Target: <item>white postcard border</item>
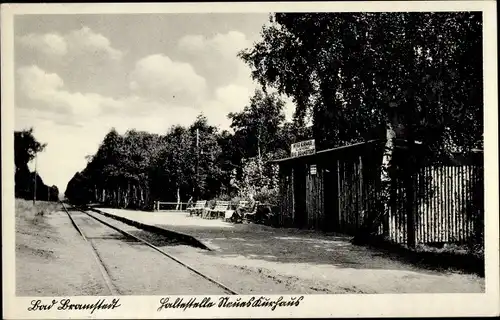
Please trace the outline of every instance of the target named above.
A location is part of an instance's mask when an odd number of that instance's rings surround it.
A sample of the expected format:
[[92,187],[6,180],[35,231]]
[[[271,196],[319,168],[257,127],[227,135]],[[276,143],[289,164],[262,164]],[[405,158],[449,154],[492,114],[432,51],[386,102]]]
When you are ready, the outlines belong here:
[[[5,318],[27,319],[86,318],[187,318],[307,317],[414,316],[463,316],[494,315],[499,313],[499,253],[498,158],[498,125],[496,3],[492,1],[450,1],[408,2],[394,2],[244,3],[136,4],[34,4],[24,5],[1,4],[1,36],[2,50],[1,54],[2,84],[1,109],[2,131],[2,204],[3,276],[3,309]],[[13,16],[19,14],[67,14],[86,13],[107,14],[206,12],[270,12],[274,11],[473,11],[483,11],[485,131],[484,145],[485,173],[485,244],[486,292],[482,294],[393,294],[365,295],[305,295],[297,307],[278,307],[273,311],[268,307],[212,308],[167,309],[159,311],[161,296],[125,296],[117,297],[121,306],[113,310],[99,310],[91,314],[88,310],[59,311],[55,308],[41,312],[28,311],[32,301],[39,299],[49,304],[53,299],[58,301],[69,298],[75,303],[94,303],[100,299],[111,301],[113,297],[15,297],[14,197],[13,124],[14,89]],[[206,296],[177,296],[188,300],[194,297],[200,301]],[[250,296],[236,296],[245,301],[260,295]],[[283,295],[284,300],[302,295]],[[218,296],[207,296],[213,301],[218,302]],[[264,295],[272,299],[281,297]]]

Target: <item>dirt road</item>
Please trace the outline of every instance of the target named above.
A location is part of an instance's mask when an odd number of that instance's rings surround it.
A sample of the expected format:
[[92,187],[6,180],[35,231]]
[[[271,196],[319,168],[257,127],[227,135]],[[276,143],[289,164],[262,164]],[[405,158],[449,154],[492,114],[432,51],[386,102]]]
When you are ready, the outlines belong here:
[[[223,225],[216,221],[207,222],[208,227],[194,218],[178,216],[169,220],[164,214],[155,218],[168,228],[194,234],[215,250],[211,251],[195,248],[99,215],[104,220],[146,240],[241,294],[390,293],[419,293],[484,292],[484,279],[477,276],[452,272],[440,272],[425,270],[387,257],[377,251],[352,245],[343,237],[319,235],[313,232],[270,228],[254,225]],[[108,291],[87,243],[77,233],[66,214],[58,208],[52,208],[53,212],[38,216],[36,211],[24,210],[16,201],[16,282],[18,295],[52,296],[57,295],[109,295]],[[225,294],[221,289],[173,261],[163,257],[145,245],[131,241],[115,231],[79,213],[74,214],[83,231],[94,245],[108,271],[116,290],[122,295],[209,294]],[[150,213],[135,212],[146,220]]]
[[[203,268],[209,273],[230,283],[256,282],[251,279],[265,279],[268,288],[272,282],[285,286],[283,293],[455,293],[484,292],[484,278],[471,274],[466,274],[450,270],[440,271],[427,270],[393,258],[382,251],[353,245],[349,241],[349,237],[337,235],[327,235],[308,230],[286,229],[274,228],[253,224],[233,224],[215,220],[207,220],[196,217],[189,217],[186,213],[160,212],[155,213],[112,209],[103,209],[104,211],[193,236],[215,250],[211,251],[197,250],[190,248],[172,248],[178,256]],[[236,270],[243,274],[236,278],[230,276],[230,270]],[[266,290],[264,285],[258,290]]]
[[104,295],[109,294],[102,279],[100,272],[91,255],[86,244],[71,224],[66,214],[62,212],[59,204],[37,202],[37,209],[33,208],[31,202],[22,200],[16,200],[16,296],[53,296],[76,295]]
[[[20,296],[110,295],[88,244],[81,237],[71,223],[67,215],[59,208],[55,207],[42,216],[31,210],[23,210],[19,207],[16,213],[16,294]],[[83,214],[72,211],[73,217],[95,249],[109,275],[116,293],[120,295],[162,295],[203,294],[226,295],[226,291],[174,261],[167,258],[140,242],[132,241],[116,231]],[[224,268],[215,271],[226,276],[218,279],[222,281],[235,279],[239,286],[230,287],[239,293],[258,292],[282,292],[286,289],[278,283],[269,282],[266,278],[250,279],[243,270],[232,268]],[[127,226],[127,231],[144,238],[168,252],[193,252],[196,256],[200,256],[198,250],[163,237],[159,237],[135,228]],[[122,223],[103,217],[99,217],[121,228]],[[200,267],[192,260],[186,260],[196,268]],[[203,273],[207,268],[199,268]],[[233,281],[228,281],[229,285],[234,285]]]
[[[171,295],[194,294],[227,294],[224,290],[195,274],[187,268],[168,258],[144,244],[129,238],[79,211],[70,211],[73,218],[87,238],[91,242],[109,275],[118,295],[154,295],[167,294]],[[114,221],[109,221],[113,224],[118,224]]]

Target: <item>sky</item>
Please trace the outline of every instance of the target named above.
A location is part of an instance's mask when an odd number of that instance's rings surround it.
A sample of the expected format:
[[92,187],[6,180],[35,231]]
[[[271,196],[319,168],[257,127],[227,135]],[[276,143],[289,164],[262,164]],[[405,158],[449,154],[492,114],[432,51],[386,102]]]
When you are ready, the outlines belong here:
[[[268,14],[258,13],[246,14],[200,13],[196,14],[132,14],[110,15],[28,15],[16,16],[14,21],[15,111],[15,130],[33,127],[35,138],[48,146],[37,157],[37,169],[45,184],[57,186],[62,193],[72,176],[86,166],[86,156],[94,154],[105,135],[112,127],[121,133],[133,129],[163,134],[174,124],[190,125],[200,113],[207,117],[210,124],[229,129],[228,113],[242,110],[257,86],[250,77],[250,69],[235,55],[242,49],[250,47],[259,40],[261,28],[268,20]],[[287,99],[285,115],[290,119],[293,112],[293,104]],[[30,168],[35,169],[32,161]]]

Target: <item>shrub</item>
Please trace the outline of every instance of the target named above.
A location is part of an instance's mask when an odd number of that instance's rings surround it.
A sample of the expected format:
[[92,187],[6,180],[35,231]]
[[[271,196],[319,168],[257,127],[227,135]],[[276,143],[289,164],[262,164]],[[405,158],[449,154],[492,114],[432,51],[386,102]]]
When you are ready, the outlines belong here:
[[258,201],[262,203],[268,204],[272,206],[277,206],[279,202],[279,193],[277,188],[269,189],[265,187],[258,191],[257,190],[255,197],[254,197],[256,201]]
[[236,196],[231,199],[231,206],[232,208],[236,208],[241,200],[244,200],[244,198],[240,196]]

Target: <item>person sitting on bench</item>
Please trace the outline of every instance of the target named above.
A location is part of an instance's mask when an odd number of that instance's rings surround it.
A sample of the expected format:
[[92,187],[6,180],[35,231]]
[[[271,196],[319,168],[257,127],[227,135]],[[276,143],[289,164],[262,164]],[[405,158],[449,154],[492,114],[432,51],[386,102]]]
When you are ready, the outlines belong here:
[[245,213],[248,213],[253,212],[255,207],[256,203],[252,194],[250,194],[249,199],[249,200],[245,206],[240,208],[237,208],[235,212],[235,218],[237,221],[241,221],[245,216]]
[[193,207],[194,206],[193,197],[191,196],[188,201],[187,203],[186,210]]

